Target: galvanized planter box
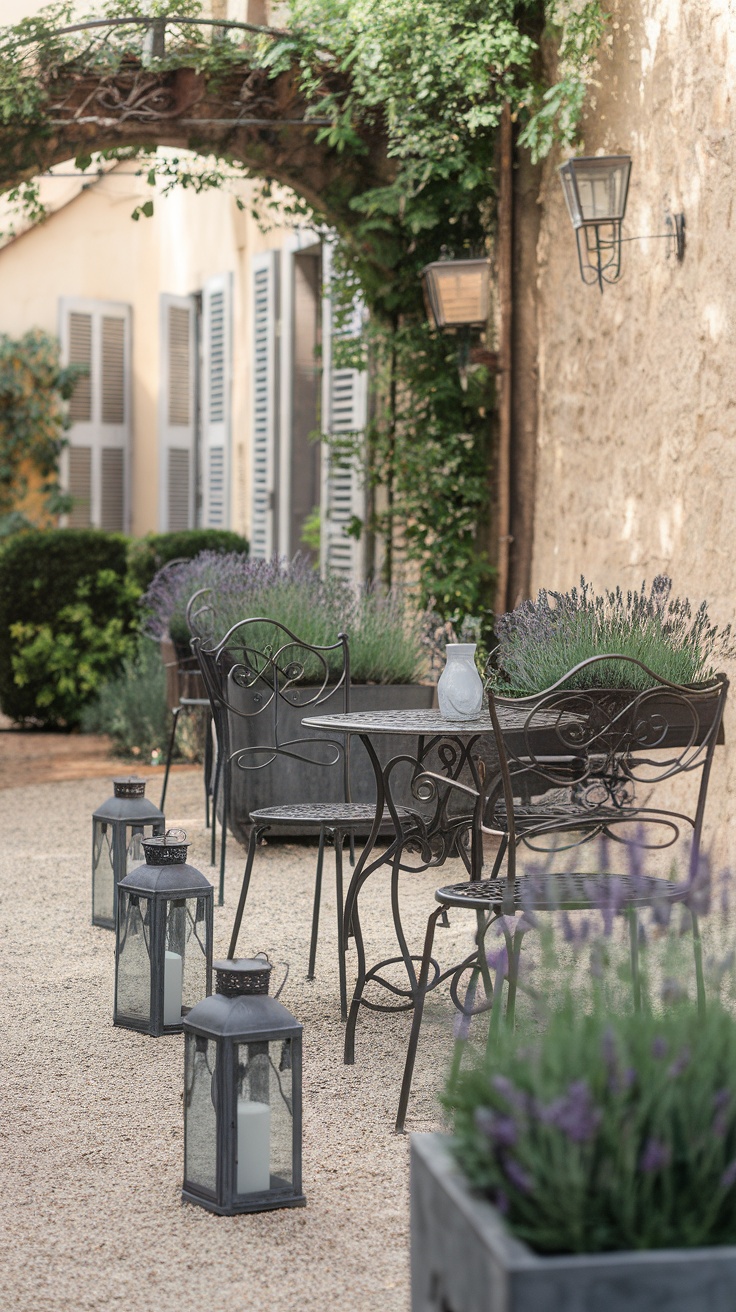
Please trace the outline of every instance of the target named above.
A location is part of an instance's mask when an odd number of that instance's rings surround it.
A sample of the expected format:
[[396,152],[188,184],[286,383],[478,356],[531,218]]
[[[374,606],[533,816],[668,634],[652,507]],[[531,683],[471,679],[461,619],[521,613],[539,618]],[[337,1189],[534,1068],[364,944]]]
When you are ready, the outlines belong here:
[[732,1312],[736,1306],[736,1247],[681,1249],[544,1257],[513,1237],[495,1207],[472,1192],[449,1152],[447,1135],[425,1134],[411,1136],[411,1312]]
[[[229,809],[229,827],[241,842],[247,841],[250,813],[258,808],[299,803],[339,802],[344,800],[342,765],[325,768],[281,754],[262,769],[244,770],[233,765]],[[390,709],[430,709],[434,703],[435,685],[356,685],[351,688],[351,712],[380,711]],[[358,737],[353,736],[351,743],[351,801],[375,804],[375,776],[365,748]],[[308,705],[292,707],[282,701],[279,706],[279,735],[282,742],[299,738],[318,738],[326,735],[302,727],[301,720],[311,714],[336,712],[340,707],[328,701],[322,708]],[[231,751],[247,748],[272,740],[273,724],[268,712],[248,719],[230,715]],[[376,735],[373,742],[382,764],[413,747],[415,740],[399,735]],[[319,690],[299,686],[299,696],[305,702]],[[417,804],[408,796],[395,799],[404,805]],[[300,831],[290,825],[287,831],[292,837]],[[244,704],[252,692],[242,692]],[[313,836],[313,826],[307,832]]]

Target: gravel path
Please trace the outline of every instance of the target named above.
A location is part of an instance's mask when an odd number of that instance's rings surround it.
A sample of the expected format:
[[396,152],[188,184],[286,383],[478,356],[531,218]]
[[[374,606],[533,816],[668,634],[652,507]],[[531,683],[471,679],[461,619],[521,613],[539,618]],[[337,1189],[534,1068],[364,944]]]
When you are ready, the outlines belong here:
[[[123,1308],[131,1312],[311,1311],[404,1312],[408,1305],[408,1138],[392,1132],[409,1023],[406,1013],[388,1017],[364,1012],[358,1031],[356,1066],[344,1067],[339,1015],[334,893],[327,856],[317,980],[305,981],[315,845],[274,843],[260,850],[238,951],[243,955],[265,948],[276,962],[289,961],[292,971],[281,999],[304,1024],[304,1184],[308,1208],[222,1219],[180,1201],[183,1154],[182,1104],[183,1046],[181,1036],[153,1039],[111,1026],[114,935],[90,926],[90,813],[111,791],[100,778],[0,791],[0,831],[3,836],[0,995],[4,999],[0,1043],[4,1074],[0,1088],[0,1226],[4,1253],[0,1269],[1,1307],[12,1312],[70,1312]],[[441,1123],[436,1095],[449,1059],[451,1007],[446,995],[432,998],[424,1026],[408,1128],[425,1131]],[[188,859],[213,878],[203,822],[200,773],[186,770],[171,777],[167,821],[186,828],[194,844]],[[435,885],[462,877],[456,862],[405,880],[405,925],[419,952]],[[362,904],[369,959],[393,955],[386,877],[378,878]],[[241,848],[229,843],[226,906],[215,910],[215,956],[225,955],[243,863]],[[470,917],[458,916],[451,929],[438,933],[438,952],[446,963],[469,949]],[[348,954],[349,984],[355,963]]]

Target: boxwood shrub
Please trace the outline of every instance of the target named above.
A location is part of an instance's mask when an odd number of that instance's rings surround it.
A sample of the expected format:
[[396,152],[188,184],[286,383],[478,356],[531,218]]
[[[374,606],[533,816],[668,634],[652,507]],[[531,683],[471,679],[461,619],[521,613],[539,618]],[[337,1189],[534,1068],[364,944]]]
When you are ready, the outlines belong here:
[[16,722],[70,727],[78,723],[83,706],[134,650],[139,591],[127,576],[128,541],[125,537],[96,530],[53,529],[28,531],[11,537],[0,550],[0,707]]
[[129,551],[129,569],[132,580],[143,592],[149,587],[156,573],[169,561],[177,559],[191,559],[203,551],[248,554],[249,546],[247,539],[232,531],[211,529],[194,529],[185,531],[148,535],[131,543]]

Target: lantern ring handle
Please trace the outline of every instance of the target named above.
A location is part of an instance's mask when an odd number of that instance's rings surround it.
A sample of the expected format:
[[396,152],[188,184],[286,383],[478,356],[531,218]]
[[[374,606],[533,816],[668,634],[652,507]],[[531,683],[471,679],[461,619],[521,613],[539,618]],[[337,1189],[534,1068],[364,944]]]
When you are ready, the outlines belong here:
[[[285,971],[284,976],[278,988],[273,996],[274,999],[278,999],[288,979],[290,968],[289,963],[284,963],[284,967]],[[262,957],[267,962],[271,965],[270,959],[266,951],[262,950],[254,953],[254,958]]]

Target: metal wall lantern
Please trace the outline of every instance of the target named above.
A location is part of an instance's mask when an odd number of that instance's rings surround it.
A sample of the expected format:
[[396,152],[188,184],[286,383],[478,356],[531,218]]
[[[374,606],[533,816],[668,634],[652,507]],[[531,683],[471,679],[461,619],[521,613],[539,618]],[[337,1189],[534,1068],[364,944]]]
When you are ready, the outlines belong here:
[[302,1027],[276,998],[268,996],[270,962],[258,958],[215,961],[216,992],[193,1008],[185,1019],[184,1166],[182,1198],[222,1216],[305,1205],[301,1175],[302,1139]]
[[[598,284],[602,292],[605,283],[614,284],[621,276],[621,241],[645,239],[641,237],[622,237],[621,230],[626,208],[632,160],[628,155],[615,156],[578,157],[569,160],[560,167],[560,177],[569,214],[575,231],[581,277],[587,285]],[[683,259],[685,245],[683,213],[667,217],[668,232],[651,235],[653,239],[667,239],[673,243],[678,262]]]
[[164,814],[145,797],[146,780],[139,778],[113,778],[114,795],[93,813],[92,856],[92,925],[114,930],[118,883],[144,859],[142,838],[163,834],[165,829]]
[[466,259],[448,259],[436,261],[425,266],[421,275],[426,311],[431,325],[441,330],[457,328],[485,328],[488,320],[490,301],[490,262],[484,258]]
[[168,831],[166,835],[142,840],[146,860],[118,884],[118,912],[116,942],[114,1024],[158,1036],[182,1031],[183,1016],[211,990],[212,956],[213,887],[201,872],[186,863],[188,844],[182,831]]

